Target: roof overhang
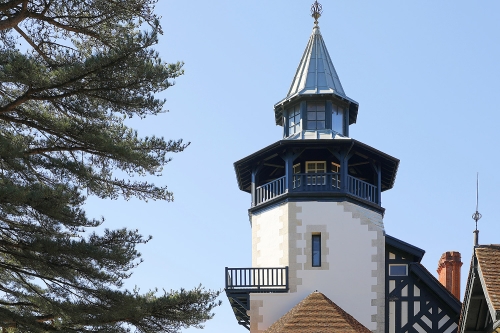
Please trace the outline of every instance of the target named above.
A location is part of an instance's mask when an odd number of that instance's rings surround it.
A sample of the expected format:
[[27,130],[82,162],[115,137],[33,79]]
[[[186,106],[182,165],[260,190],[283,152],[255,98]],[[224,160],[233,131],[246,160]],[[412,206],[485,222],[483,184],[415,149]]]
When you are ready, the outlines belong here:
[[413,261],[418,262],[420,262],[423,257],[426,251],[422,249],[386,234],[385,237],[386,245],[389,245],[401,251],[409,254],[413,256]]
[[342,138],[340,139],[312,139],[290,140],[280,140],[234,163],[235,170],[239,188],[243,191],[250,192],[252,170],[268,160],[277,156],[284,156],[285,153],[295,150],[320,149],[349,149],[349,152],[357,154],[361,156],[379,163],[382,170],[382,191],[390,189],[394,186],[397,171],[399,164],[399,160],[374,148],[356,140],[349,138]]

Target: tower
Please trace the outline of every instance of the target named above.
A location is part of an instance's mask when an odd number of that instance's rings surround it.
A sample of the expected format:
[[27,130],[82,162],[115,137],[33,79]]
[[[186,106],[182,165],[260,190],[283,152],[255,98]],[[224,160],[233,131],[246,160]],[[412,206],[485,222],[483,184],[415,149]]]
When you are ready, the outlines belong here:
[[[296,305],[317,291],[333,302],[335,306],[349,314],[359,324],[372,332],[383,333],[399,332],[396,327],[412,327],[413,321],[425,316],[428,307],[422,306],[424,310],[401,314],[401,310],[409,302],[402,293],[403,283],[410,285],[414,279],[419,281],[419,289],[431,285],[430,292],[412,296],[411,301],[432,305],[436,294],[439,302],[454,303],[447,320],[458,321],[453,316],[459,312],[455,299],[449,300],[446,289],[419,267],[424,251],[385,234],[383,221],[382,192],[393,188],[399,160],[372,147],[349,137],[349,127],[357,121],[359,103],[346,95],[336,71],[321,33],[318,20],[323,10],[317,0],[310,9],[315,20],[312,32],[286,97],[274,105],[275,123],[284,128],[282,139],[234,163],[239,189],[252,195],[249,215],[252,232],[252,268],[225,268],[226,293],[239,323],[254,333],[262,333],[271,327],[279,326],[279,322]],[[437,307],[428,332],[442,332],[450,327],[447,322],[434,331],[432,327],[445,315],[437,315]],[[386,244],[391,252],[386,252]],[[388,309],[398,309],[389,313]]]

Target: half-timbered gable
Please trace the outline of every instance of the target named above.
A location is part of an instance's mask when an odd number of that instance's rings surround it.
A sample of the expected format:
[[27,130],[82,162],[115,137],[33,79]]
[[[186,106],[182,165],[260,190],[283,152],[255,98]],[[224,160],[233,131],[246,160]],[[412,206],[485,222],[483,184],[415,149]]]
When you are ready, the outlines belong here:
[[464,299],[464,303],[461,315],[459,333],[475,333],[482,332],[487,333],[496,332],[500,332],[500,245],[479,245],[474,248]]
[[421,249],[390,236],[386,235],[386,333],[456,333],[458,325],[461,303],[420,263],[425,251]]

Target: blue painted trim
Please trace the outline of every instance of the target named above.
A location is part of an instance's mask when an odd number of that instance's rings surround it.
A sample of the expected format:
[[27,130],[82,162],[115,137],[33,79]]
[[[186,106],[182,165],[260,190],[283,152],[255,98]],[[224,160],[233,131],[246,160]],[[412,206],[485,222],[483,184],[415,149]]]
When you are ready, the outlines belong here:
[[331,193],[319,192],[292,192],[275,198],[259,205],[248,209],[249,214],[258,214],[269,209],[281,204],[289,202],[308,202],[312,201],[317,202],[349,202],[383,215],[385,214],[385,209],[382,207],[363,199],[357,197],[348,193],[342,192]]
[[332,123],[332,102],[331,100],[327,100],[326,102],[325,111],[325,128],[328,129],[332,129],[333,124]]
[[405,242],[386,234],[385,237],[386,245],[389,245],[395,247],[395,248],[412,255],[415,258],[412,261],[420,262],[426,251],[422,249]]

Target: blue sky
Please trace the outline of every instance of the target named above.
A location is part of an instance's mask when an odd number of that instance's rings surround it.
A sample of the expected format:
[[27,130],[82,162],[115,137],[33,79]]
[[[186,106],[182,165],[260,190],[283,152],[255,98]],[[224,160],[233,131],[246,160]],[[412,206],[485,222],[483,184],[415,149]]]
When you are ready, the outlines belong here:
[[[360,104],[358,122],[350,127],[350,136],[401,160],[394,189],[383,193],[382,204],[386,211],[384,222],[387,233],[426,250],[423,263],[434,274],[440,254],[449,250],[460,250],[464,262],[462,278],[464,287],[472,251],[473,213],[475,209],[476,171],[480,178],[480,212],[484,215],[479,224],[481,244],[500,243],[500,214],[497,208],[500,197],[499,161],[500,49],[500,2],[492,0],[473,1],[372,1],[350,0],[346,1],[322,1],[324,13],[319,21],[322,34],[346,94]],[[312,0],[283,1],[163,0],[156,6],[165,32],[156,48],[166,62],[185,61],[185,75],[176,80],[176,85],[158,96],[168,99],[165,108],[171,112],[129,123],[143,136],[152,134],[191,142],[190,147],[166,166],[162,177],[151,179],[159,184],[167,184],[175,195],[175,202],[105,201],[91,198],[87,206],[90,215],[107,217],[105,226],[137,228],[145,235],[153,234],[153,241],[140,248],[145,262],[137,268],[128,283],[128,287],[138,286],[144,291],[155,287],[167,289],[191,288],[201,283],[210,289],[222,289],[224,285],[224,267],[246,267],[251,265],[251,232],[247,212],[251,196],[238,190],[233,166],[234,162],[280,139],[283,132],[274,123],[273,105],[285,96],[313,27],[309,10]],[[238,326],[224,295],[224,304],[215,311],[216,317],[207,323],[204,332],[246,332]]]

